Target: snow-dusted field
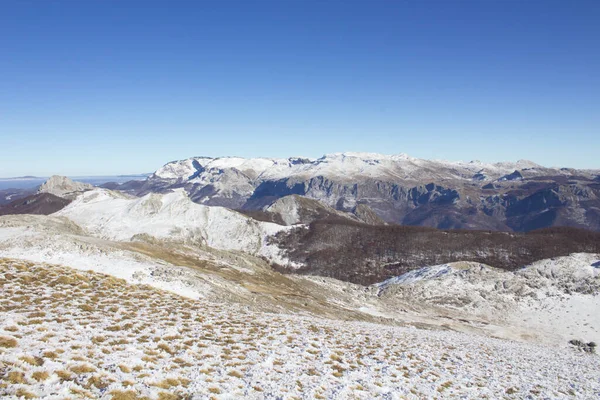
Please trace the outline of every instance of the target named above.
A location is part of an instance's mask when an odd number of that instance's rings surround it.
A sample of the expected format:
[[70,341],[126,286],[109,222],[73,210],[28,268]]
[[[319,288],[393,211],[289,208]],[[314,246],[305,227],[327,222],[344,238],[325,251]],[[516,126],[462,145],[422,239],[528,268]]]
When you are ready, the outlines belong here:
[[139,286],[105,275],[38,263],[4,259],[0,264],[0,396],[7,398],[105,398],[109,399],[248,398],[341,398],[528,398],[598,398],[600,394],[600,358],[570,349],[501,340],[447,331],[432,331],[370,324],[251,312],[239,306],[185,298],[146,286]]
[[267,244],[266,238],[289,228],[271,223],[257,221],[237,212],[221,207],[209,207],[194,203],[182,189],[164,195],[150,194],[140,198],[127,197],[116,192],[102,189],[96,189],[82,194],[68,206],[53,215],[68,218],[95,236],[111,240],[128,241],[150,236],[159,239],[196,244],[204,244],[216,249],[240,251],[267,256],[284,264],[288,263],[279,257],[279,249],[275,246]]
[[483,264],[463,262],[420,268],[373,286],[378,288],[380,296],[394,299],[401,298],[416,304],[428,304],[440,309],[461,313],[464,318],[479,317],[486,321],[493,321],[502,326],[525,328],[529,331],[524,335],[560,345],[572,339],[600,342],[600,287],[600,254],[575,253],[568,256],[538,261],[513,272],[494,268]]

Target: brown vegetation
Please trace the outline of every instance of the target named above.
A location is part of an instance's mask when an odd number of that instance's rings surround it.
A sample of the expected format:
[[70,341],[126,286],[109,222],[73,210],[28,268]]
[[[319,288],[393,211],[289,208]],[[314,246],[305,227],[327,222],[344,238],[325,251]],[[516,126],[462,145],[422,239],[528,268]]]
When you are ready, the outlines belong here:
[[[572,228],[550,228],[524,233],[462,230],[440,230],[429,228],[396,225],[378,226],[340,220],[324,220],[311,223],[309,228],[296,228],[290,233],[281,233],[275,240],[286,249],[290,259],[306,266],[292,272],[324,276],[360,284],[371,284],[426,266],[458,261],[474,261],[509,270],[514,270],[538,260],[567,255],[576,252],[600,253],[600,233]],[[279,271],[288,272],[287,267],[275,266]]]

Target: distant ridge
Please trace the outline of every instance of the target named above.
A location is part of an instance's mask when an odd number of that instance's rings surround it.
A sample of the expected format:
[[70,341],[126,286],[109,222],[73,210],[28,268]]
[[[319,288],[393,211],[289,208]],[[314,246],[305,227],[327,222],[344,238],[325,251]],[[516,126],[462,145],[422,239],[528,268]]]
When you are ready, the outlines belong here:
[[548,227],[561,226],[600,230],[600,170],[580,170],[568,168],[549,168],[527,160],[495,163],[429,160],[415,158],[406,154],[386,155],[371,153],[349,152],[328,154],[316,159],[297,157],[283,158],[197,157],[171,162],[158,169],[130,193],[141,195],[153,192],[165,192],[183,187],[193,201],[201,204],[253,211],[262,210],[281,197],[297,195],[316,200],[338,211],[351,212],[360,204],[368,206],[376,216],[388,223],[434,227],[442,229],[475,229],[513,231],[526,231]]

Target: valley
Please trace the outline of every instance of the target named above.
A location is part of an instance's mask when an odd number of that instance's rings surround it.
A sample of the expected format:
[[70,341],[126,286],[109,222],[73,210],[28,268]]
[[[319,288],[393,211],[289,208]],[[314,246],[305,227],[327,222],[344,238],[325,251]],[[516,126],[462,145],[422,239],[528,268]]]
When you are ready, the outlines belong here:
[[[53,196],[63,202],[57,211],[0,216],[0,256],[3,260],[3,325],[0,335],[15,346],[0,349],[4,396],[76,396],[122,398],[278,398],[285,396],[304,398],[390,398],[454,397],[592,396],[599,393],[597,383],[586,374],[599,363],[596,355],[583,352],[568,342],[600,343],[600,320],[593,310],[600,308],[600,243],[597,232],[561,227],[525,233],[439,229],[396,225],[384,221],[367,205],[344,210],[301,195],[283,196],[261,210],[238,210],[195,202],[183,186],[138,196],[125,191],[81,185],[58,176],[40,188],[34,199]],[[67,318],[30,325],[26,320],[37,306],[64,308]],[[575,364],[579,367],[560,370],[566,384],[536,380],[525,371],[554,370]],[[49,343],[62,348],[55,359],[43,361]],[[507,375],[506,368],[514,364],[527,367],[517,376]],[[171,316],[156,326],[159,309],[170,310]],[[110,357],[126,360],[126,368],[115,369]],[[106,336],[106,352],[93,338]],[[47,342],[50,334],[69,344]],[[283,373],[290,383],[276,385]],[[302,368],[307,362],[314,367],[309,374]],[[66,290],[73,290],[73,296],[58,297]],[[42,316],[57,319],[53,311]],[[272,378],[260,379],[267,372]]]

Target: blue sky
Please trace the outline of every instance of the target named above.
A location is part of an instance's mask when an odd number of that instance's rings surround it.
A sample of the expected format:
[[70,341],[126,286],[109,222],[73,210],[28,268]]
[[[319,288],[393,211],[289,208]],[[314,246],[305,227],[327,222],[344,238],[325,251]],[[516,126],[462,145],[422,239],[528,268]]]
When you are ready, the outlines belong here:
[[494,161],[528,159],[550,166],[600,168],[600,1],[481,0],[477,1],[320,1],[298,0],[264,1],[4,1],[0,2],[0,176],[64,174],[81,175],[151,172],[170,160],[198,155],[219,156],[224,155],[282,157],[299,155],[317,157],[325,153],[347,151],[402,153],[425,158]]

